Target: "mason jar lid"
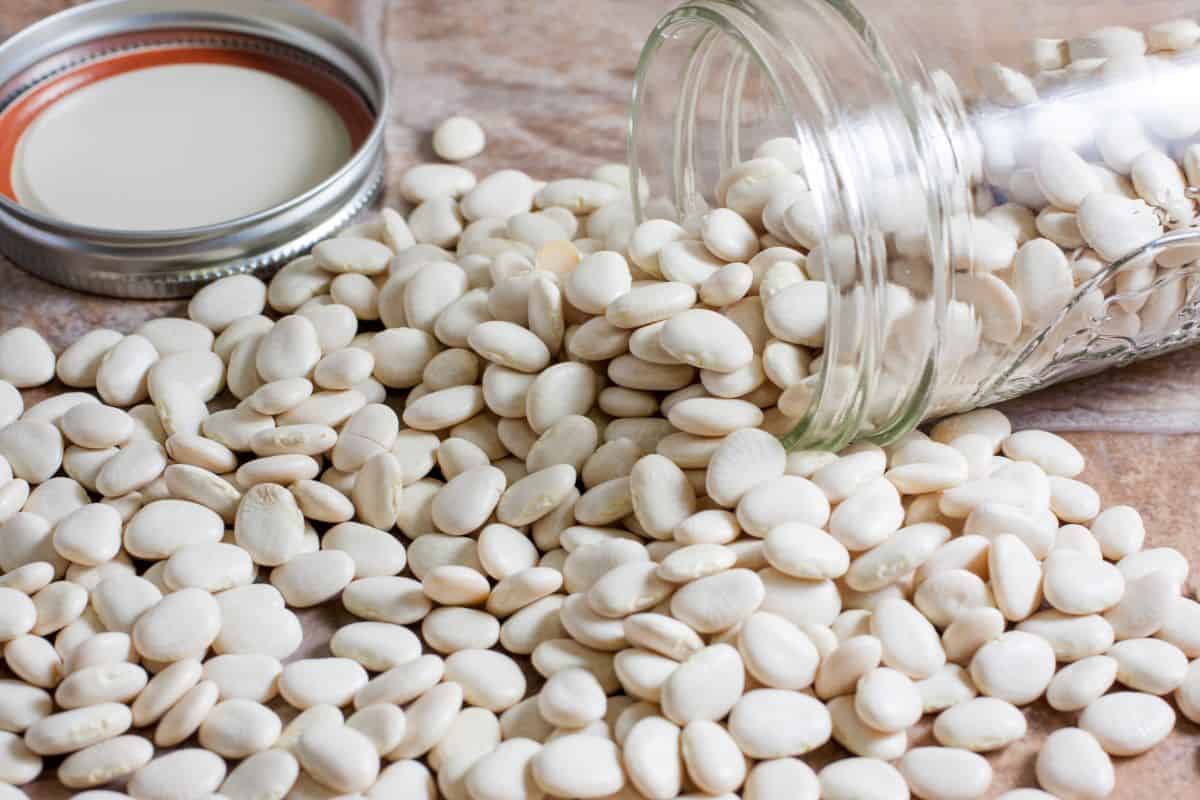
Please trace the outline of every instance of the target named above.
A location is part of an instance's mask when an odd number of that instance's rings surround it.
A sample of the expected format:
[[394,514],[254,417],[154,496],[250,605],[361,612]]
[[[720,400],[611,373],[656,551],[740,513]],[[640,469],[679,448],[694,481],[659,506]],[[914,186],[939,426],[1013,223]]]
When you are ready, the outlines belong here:
[[0,44],[0,251],[25,270],[68,288],[119,297],[156,298],[186,296],[210,280],[235,273],[273,270],[335,232],[371,202],[383,182],[383,131],[388,114],[388,87],[384,64],[346,26],[299,4],[282,0],[100,0],[46,18]]

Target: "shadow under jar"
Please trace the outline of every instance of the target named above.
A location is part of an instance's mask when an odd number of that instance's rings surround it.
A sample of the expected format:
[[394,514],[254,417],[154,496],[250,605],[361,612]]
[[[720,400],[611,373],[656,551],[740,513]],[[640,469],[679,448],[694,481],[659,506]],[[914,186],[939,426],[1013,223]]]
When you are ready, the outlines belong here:
[[[997,402],[1058,382],[1189,345],[1200,336],[1200,214],[1200,3],[1040,2],[957,4],[939,0],[921,5],[827,0],[701,0],[681,5],[661,20],[644,48],[634,91],[628,154],[635,181],[647,180],[651,192],[633,199],[639,217],[674,216],[692,233],[705,210],[723,204],[743,213],[781,260],[797,264],[807,279],[741,302],[762,303],[770,326],[773,304],[804,303],[820,329],[791,343],[809,348],[811,374],[786,388],[779,402],[787,446],[838,448],[854,439],[893,441],[925,419]],[[774,263],[774,255],[759,259],[754,287]]]

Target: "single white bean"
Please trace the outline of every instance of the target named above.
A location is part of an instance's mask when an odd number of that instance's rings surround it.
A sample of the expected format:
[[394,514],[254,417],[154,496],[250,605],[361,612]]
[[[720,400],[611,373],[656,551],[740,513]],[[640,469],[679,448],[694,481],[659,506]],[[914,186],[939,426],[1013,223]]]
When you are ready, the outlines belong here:
[[442,159],[455,162],[469,159],[478,155],[483,151],[486,141],[484,132],[479,123],[469,117],[455,116],[447,119],[438,125],[433,134],[432,145],[435,152]]
[[899,761],[898,766],[913,791],[917,796],[931,800],[945,800],[983,796],[992,782],[992,768],[983,757],[967,750],[945,747],[918,747],[907,752]]
[[151,800],[215,792],[226,777],[226,765],[219,755],[198,748],[178,750],[159,756],[135,772],[127,785],[128,793],[138,800]]
[[1115,777],[1111,760],[1091,734],[1080,728],[1061,728],[1048,736],[1038,753],[1035,768],[1039,784],[1054,795],[1064,797],[1102,798],[1112,793],[1115,783]]

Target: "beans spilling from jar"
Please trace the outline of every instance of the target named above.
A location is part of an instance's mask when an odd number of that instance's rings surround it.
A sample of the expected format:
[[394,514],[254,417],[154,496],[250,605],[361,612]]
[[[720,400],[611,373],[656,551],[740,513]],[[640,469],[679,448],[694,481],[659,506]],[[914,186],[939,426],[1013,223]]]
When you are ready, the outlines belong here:
[[[913,161],[925,164],[921,173],[895,154],[913,149],[910,119],[864,113],[807,139],[773,138],[718,182],[714,194],[718,209],[688,216],[679,231],[655,220],[630,240],[630,256],[637,260],[639,243],[673,235],[684,242],[665,252],[664,276],[686,282],[693,268],[679,253],[749,265],[772,337],[808,350],[810,374],[780,405],[790,416],[800,417],[823,389],[835,405],[850,405],[859,382],[858,366],[846,352],[820,376],[827,330],[836,328],[844,352],[871,348],[880,367],[866,402],[863,432],[883,430],[907,411],[908,391],[922,380],[930,362],[937,364],[937,383],[927,411],[943,414],[1013,394],[1004,381],[1035,386],[1128,357],[1163,351],[1190,337],[1199,249],[1195,198],[1200,181],[1200,107],[1191,99],[1200,24],[1182,19],[1142,31],[1110,26],[1074,39],[1036,39],[1029,44],[1026,65],[988,64],[961,82],[936,69],[913,91],[915,109],[942,109],[940,117],[916,120],[931,142]],[[825,169],[821,155],[839,147],[866,153],[867,167],[842,153],[839,168],[851,177],[808,181],[804,167]],[[944,229],[932,230],[928,210],[935,197]],[[830,294],[839,295],[838,308],[826,308]]]

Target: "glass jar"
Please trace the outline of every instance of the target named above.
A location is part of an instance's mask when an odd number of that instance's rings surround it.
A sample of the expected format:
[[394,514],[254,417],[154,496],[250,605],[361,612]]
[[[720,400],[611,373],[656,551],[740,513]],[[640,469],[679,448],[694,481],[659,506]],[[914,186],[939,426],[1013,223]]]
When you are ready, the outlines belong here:
[[741,302],[763,305],[770,325],[773,304],[805,304],[810,316],[825,313],[823,332],[795,343],[811,346],[811,374],[784,390],[773,426],[790,446],[837,448],[857,438],[891,442],[925,419],[1004,400],[1041,387],[1191,344],[1200,330],[1200,226],[1196,204],[1200,175],[1200,2],[1009,2],[896,4],[877,0],[693,0],[664,16],[644,48],[634,90],[628,151],[634,183],[648,181],[651,190],[633,198],[638,217],[674,216],[695,237],[701,214],[721,202],[736,207],[759,230],[761,247],[789,247],[755,258],[755,287],[779,260],[797,264],[808,279]]

